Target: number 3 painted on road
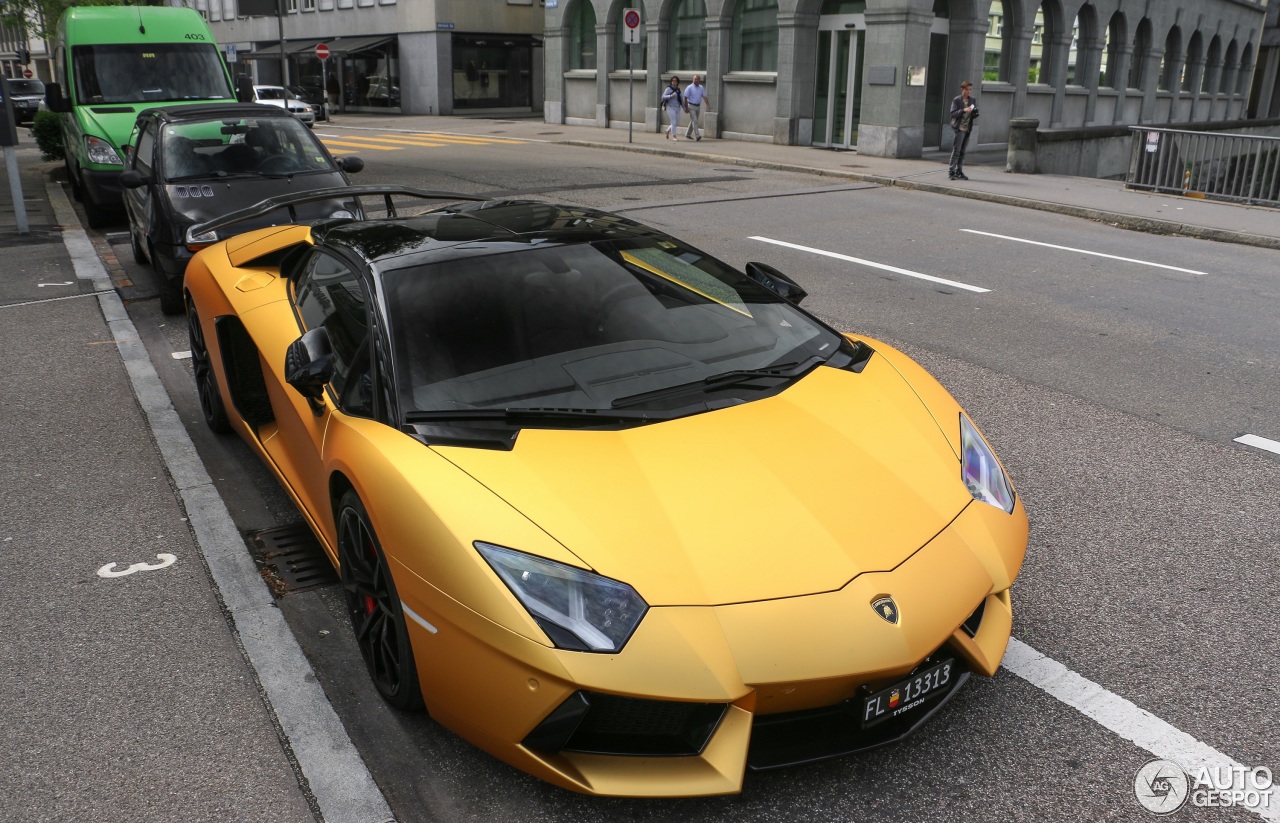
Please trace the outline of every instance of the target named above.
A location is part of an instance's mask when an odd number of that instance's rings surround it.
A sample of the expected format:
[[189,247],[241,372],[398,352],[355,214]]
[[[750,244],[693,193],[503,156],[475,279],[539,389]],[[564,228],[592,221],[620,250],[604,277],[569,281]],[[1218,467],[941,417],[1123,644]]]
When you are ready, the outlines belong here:
[[133,564],[123,571],[115,571],[116,562],[108,563],[97,570],[97,575],[104,578],[113,578],[122,577],[140,571],[156,570],[165,568],[176,562],[176,556],[168,553],[161,553],[156,555],[158,563],[139,563]]

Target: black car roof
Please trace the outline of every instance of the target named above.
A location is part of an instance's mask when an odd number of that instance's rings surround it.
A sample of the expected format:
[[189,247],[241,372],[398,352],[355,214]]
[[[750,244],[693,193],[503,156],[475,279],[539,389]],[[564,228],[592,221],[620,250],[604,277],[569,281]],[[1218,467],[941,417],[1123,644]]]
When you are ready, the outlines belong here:
[[532,201],[508,200],[492,200],[444,208],[416,216],[391,219],[337,222],[316,226],[313,232],[318,243],[333,243],[350,249],[384,271],[484,252],[487,243],[494,252],[516,243],[526,244],[535,242],[588,243],[603,240],[620,240],[668,236],[663,233],[621,216],[590,208]]
[[250,103],[202,103],[185,105],[150,108],[140,112],[139,117],[156,116],[168,121],[215,119],[220,117],[231,118],[255,117],[253,118],[288,117],[294,116],[279,107]]

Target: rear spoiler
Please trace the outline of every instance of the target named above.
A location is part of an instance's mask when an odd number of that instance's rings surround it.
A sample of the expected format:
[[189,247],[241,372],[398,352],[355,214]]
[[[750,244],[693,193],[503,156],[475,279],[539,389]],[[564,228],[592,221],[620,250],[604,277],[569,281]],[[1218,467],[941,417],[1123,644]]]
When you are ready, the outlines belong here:
[[316,189],[273,197],[261,201],[252,206],[228,213],[213,220],[195,224],[188,228],[185,238],[186,244],[199,244],[211,241],[196,239],[201,236],[243,222],[255,219],[280,209],[287,209],[289,213],[289,223],[298,223],[295,206],[306,203],[338,199],[356,199],[358,213],[363,211],[358,200],[363,197],[381,197],[389,217],[394,218],[398,216],[393,197],[407,197],[420,199],[481,202],[491,199],[487,197],[390,185],[369,185],[365,186],[344,186]]

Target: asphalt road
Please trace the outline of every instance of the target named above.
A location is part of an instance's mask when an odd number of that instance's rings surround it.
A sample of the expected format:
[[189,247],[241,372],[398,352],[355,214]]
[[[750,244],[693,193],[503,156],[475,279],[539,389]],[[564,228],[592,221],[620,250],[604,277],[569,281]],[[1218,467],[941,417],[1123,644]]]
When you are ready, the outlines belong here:
[[[1275,672],[1280,655],[1280,457],[1232,441],[1246,432],[1280,441],[1280,282],[1275,252],[1186,239],[1147,236],[1070,218],[921,193],[613,152],[543,145],[488,143],[357,152],[369,162],[359,181],[527,196],[622,210],[738,265],[754,259],[777,265],[811,291],[805,306],[841,328],[867,333],[905,350],[941,379],[981,426],[1013,477],[1033,523],[1029,554],[1015,589],[1015,638],[1244,765],[1280,769],[1280,695]],[[974,680],[930,724],[901,745],[821,764],[748,776],[742,796],[652,802],[584,798],[541,784],[474,749],[423,716],[388,710],[369,684],[333,586],[284,596],[279,605],[400,821],[511,820],[1147,820],[1133,796],[1134,774],[1151,756],[1094,719],[1007,670],[990,680]],[[171,356],[188,348],[184,320],[161,317],[155,300],[138,299],[129,312],[242,532],[301,521],[281,491],[238,440],[210,436],[199,416],[187,361]],[[145,299],[147,275],[128,260],[128,245],[101,240]],[[1246,811],[1187,808],[1178,819],[1261,819]],[[321,123],[316,133],[342,133]]]

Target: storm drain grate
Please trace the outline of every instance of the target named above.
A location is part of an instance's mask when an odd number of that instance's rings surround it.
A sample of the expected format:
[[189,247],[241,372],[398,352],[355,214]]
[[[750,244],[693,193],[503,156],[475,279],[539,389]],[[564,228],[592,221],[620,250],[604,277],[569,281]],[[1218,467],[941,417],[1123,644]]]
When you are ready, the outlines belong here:
[[259,571],[276,598],[338,582],[338,576],[315,536],[304,523],[252,532],[245,536]]

